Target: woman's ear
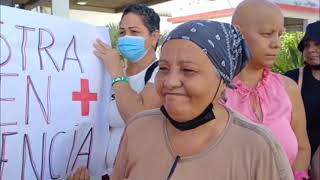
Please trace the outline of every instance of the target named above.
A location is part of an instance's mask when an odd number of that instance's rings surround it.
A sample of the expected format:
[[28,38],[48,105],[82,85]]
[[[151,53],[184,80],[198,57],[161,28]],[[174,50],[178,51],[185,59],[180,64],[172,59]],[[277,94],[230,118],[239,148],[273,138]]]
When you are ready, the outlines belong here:
[[152,42],[152,46],[155,48],[156,47],[160,36],[160,32],[158,30],[154,31],[151,35]]
[[225,88],[221,93],[220,98],[223,104],[225,104],[227,101],[227,97]]

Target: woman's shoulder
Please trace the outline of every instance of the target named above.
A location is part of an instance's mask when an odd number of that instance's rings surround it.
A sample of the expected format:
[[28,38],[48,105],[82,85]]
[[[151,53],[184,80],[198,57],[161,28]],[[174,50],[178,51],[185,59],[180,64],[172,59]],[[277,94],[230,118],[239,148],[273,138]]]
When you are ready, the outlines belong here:
[[130,122],[126,127],[125,134],[126,137],[130,139],[130,144],[134,143],[133,144],[135,147],[137,142],[143,142],[147,144],[152,144],[152,142],[156,141],[160,143],[163,142],[164,120],[165,120],[160,110],[158,109],[150,109],[152,110],[147,110],[136,114]]
[[[236,112],[232,112],[234,129],[236,129],[234,133],[234,137],[235,137],[233,141],[237,141],[237,143],[243,144],[244,151],[248,152],[252,152],[251,157],[255,156],[263,162],[264,162],[265,167],[269,167],[275,165],[277,173],[280,178],[278,179],[292,179],[292,171],[287,157],[284,150],[276,138],[271,132],[263,126],[255,123],[240,114]],[[254,151],[247,151],[252,150]]]
[[274,72],[270,71],[269,73],[269,77],[270,75],[273,79],[274,80],[275,78],[281,81],[284,85],[291,84],[296,84],[296,82],[291,77],[287,75],[289,73],[290,75],[293,73],[289,72],[285,74],[283,74],[276,72]]
[[155,117],[159,117],[157,118],[161,117],[162,119],[163,115],[159,108],[154,108],[156,109],[151,109],[143,111],[138,113],[133,116],[131,121],[129,121],[133,123],[140,120],[141,122],[143,119],[147,119],[149,118],[153,119]]
[[252,139],[250,140],[246,138],[243,140],[252,142],[254,146],[255,146],[257,142],[260,143],[261,147],[268,147],[277,151],[281,150],[281,146],[277,140],[271,132],[266,128],[262,125],[255,123],[251,120],[239,113],[232,110],[231,114],[233,123],[233,125],[237,131],[241,132],[241,134],[245,135],[242,137],[249,137]]
[[[294,93],[299,90],[297,83],[291,78],[285,75],[278,73],[274,72],[270,72],[270,74],[273,78],[274,77],[272,81],[269,82],[277,83],[275,82],[281,83],[282,86],[285,87],[286,90],[288,94]],[[274,81],[277,79],[279,81]]]
[[164,119],[165,120],[163,115],[159,108],[154,109],[146,110],[136,114],[129,122],[131,122],[127,125],[127,129],[137,129],[144,128],[144,129],[148,128],[148,129],[152,128],[156,128],[160,129],[159,126],[161,126],[162,127]]
[[282,76],[284,86],[288,94],[291,99],[296,99],[294,98],[298,95],[300,95],[300,90],[298,84],[292,79],[291,78],[284,75],[280,75]]

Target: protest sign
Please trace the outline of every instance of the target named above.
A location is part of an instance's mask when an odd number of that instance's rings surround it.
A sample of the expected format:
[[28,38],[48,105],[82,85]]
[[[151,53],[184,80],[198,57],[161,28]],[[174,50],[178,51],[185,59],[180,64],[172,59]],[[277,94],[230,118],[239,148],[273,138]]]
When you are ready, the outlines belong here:
[[1,140],[0,147],[0,180],[23,180],[66,179],[69,173],[81,165],[89,168],[91,173],[96,175],[105,171],[105,159],[108,142],[109,134],[105,111],[108,106],[108,97],[110,97],[111,82],[110,77],[105,71],[101,61],[95,57],[93,44],[98,37],[110,45],[110,41],[107,30],[57,17],[8,7],[0,6],[1,17],[0,28],[0,45],[1,49],[0,60],[0,110],[1,114],[0,125]]

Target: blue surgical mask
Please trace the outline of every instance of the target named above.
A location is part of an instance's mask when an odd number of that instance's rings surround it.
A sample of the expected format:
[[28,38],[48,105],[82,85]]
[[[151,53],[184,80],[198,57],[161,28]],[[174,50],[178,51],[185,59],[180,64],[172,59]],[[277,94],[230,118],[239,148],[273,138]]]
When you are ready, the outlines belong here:
[[123,56],[125,58],[129,61],[134,63],[140,61],[146,55],[148,50],[144,47],[145,42],[145,38],[140,36],[123,36],[125,37],[120,37],[118,40],[118,49]]

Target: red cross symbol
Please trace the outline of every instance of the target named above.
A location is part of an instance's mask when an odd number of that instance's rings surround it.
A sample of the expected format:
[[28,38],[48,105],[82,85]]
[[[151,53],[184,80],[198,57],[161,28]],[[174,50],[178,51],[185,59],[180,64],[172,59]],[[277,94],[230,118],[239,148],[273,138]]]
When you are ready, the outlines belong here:
[[97,93],[90,93],[89,88],[89,83],[88,79],[81,79],[81,91],[79,92],[73,92],[72,95],[72,101],[81,101],[81,112],[82,116],[88,116],[89,114],[90,108],[90,101],[97,101]]

